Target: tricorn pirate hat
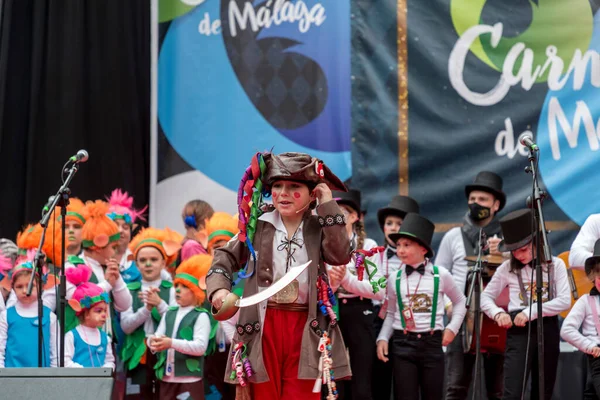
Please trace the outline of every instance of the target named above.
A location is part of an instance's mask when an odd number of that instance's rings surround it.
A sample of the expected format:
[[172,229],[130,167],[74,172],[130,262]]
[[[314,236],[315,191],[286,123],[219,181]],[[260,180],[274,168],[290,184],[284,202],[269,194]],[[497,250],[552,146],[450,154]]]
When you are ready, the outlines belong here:
[[276,155],[272,153],[267,153],[263,154],[263,158],[267,167],[266,173],[265,182],[269,187],[277,180],[287,180],[316,185],[323,182],[327,184],[331,190],[347,191],[347,189],[340,179],[320,160],[304,153],[289,152]]

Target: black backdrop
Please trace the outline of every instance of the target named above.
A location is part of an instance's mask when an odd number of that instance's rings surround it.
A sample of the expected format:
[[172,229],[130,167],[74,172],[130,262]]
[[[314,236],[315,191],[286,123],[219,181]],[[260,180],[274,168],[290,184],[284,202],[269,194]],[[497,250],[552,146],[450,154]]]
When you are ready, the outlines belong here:
[[90,153],[89,161],[82,165],[71,186],[72,194],[84,200],[102,198],[117,186],[127,190],[135,197],[137,206],[148,204],[150,157],[150,0],[0,0],[2,7],[0,30],[0,197],[0,237],[13,238],[24,223],[39,221],[46,199],[59,189],[61,168],[68,158],[82,148]]

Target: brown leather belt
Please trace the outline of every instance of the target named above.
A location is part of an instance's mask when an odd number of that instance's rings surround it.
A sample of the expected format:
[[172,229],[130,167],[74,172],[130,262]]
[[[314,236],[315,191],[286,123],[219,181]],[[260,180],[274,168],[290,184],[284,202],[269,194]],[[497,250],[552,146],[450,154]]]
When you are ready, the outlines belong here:
[[289,311],[304,312],[308,311],[308,305],[306,304],[292,303],[277,303],[272,301],[268,301],[267,306],[269,308],[277,310]]

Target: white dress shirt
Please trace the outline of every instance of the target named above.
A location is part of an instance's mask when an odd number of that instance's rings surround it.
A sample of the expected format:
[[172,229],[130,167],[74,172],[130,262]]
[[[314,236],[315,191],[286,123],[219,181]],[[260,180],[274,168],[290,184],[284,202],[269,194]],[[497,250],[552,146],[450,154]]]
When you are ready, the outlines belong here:
[[[373,257],[373,261],[376,263],[378,270],[381,274],[387,280],[390,276],[394,276],[402,264],[400,259],[396,256],[396,249],[388,244],[387,243],[385,251]],[[387,294],[387,288],[384,296],[384,300],[373,299],[373,304],[376,306],[381,305],[384,301]],[[387,254],[389,250],[393,250],[394,254],[393,256],[388,258]]]
[[[432,306],[434,288],[433,265],[428,261],[423,275],[415,271],[407,278],[405,265],[400,267],[401,273],[400,289],[404,308],[408,308],[410,300],[407,291],[407,284],[410,297],[416,302],[413,306],[413,316],[416,328],[411,332],[429,332],[431,328]],[[457,287],[450,273],[443,267],[438,267],[439,273],[439,282],[436,313],[434,330],[443,330],[444,302],[444,295],[448,296],[453,304],[453,310],[451,322],[445,327],[456,334],[460,328],[466,313],[465,296]],[[377,339],[387,341],[392,337],[394,330],[404,330],[398,305],[396,286],[396,275],[391,275],[388,279],[387,289],[388,305],[386,317],[384,323]]]
[[[589,303],[589,298],[593,298],[598,315],[600,315],[600,296],[592,296],[585,294],[579,298],[570,311],[567,317],[564,321],[560,332],[563,339],[584,353],[590,354],[592,348],[600,345],[600,335],[596,328],[592,310]],[[579,331],[581,326],[582,332]]]
[[[154,322],[149,309],[144,305],[134,312],[132,307],[130,307],[121,314],[121,328],[125,334],[131,334],[139,327],[143,324],[146,337],[148,337],[154,334]],[[162,316],[167,312],[169,306],[176,306],[175,293],[174,288],[170,287],[169,301],[168,305],[163,299],[156,308],[159,314]],[[138,293],[144,292],[151,287],[159,288],[163,279],[159,279],[155,281],[148,282],[144,280],[141,281],[141,288]]]
[[586,259],[593,255],[594,245],[597,240],[600,239],[600,214],[592,214],[585,221],[571,246],[569,257],[569,264],[571,268],[584,269]]
[[[346,266],[345,276],[339,284],[344,290],[340,292],[338,290],[338,298],[351,298],[362,297],[376,300],[380,302],[385,298],[385,289],[381,289],[375,294],[373,293],[373,289],[368,276],[366,264],[362,282],[358,278],[354,258]],[[377,254],[367,259],[376,265],[377,271],[373,277],[373,281],[377,281],[384,276],[375,262],[379,255]],[[369,250],[377,246],[377,243],[373,239],[366,238],[363,245],[363,250]],[[328,269],[332,267],[326,264]],[[338,289],[332,286],[332,290]]]
[[[481,295],[481,309],[492,320],[499,312],[506,312],[494,302],[504,289],[509,286],[509,300],[508,311],[522,311],[530,321],[538,318],[536,301],[532,304],[531,315],[529,315],[529,307],[531,295],[530,290],[532,286],[535,294],[536,289],[535,272],[528,264],[516,273],[510,273],[510,260],[506,260],[497,270]],[[571,297],[565,264],[561,259],[553,257],[554,273],[554,298],[548,301],[548,276],[547,269],[543,267],[543,303],[542,308],[544,317],[554,316],[569,308],[571,304]],[[528,306],[524,304],[521,294],[517,274],[520,272],[528,300]],[[532,280],[532,270],[534,275]]]
[[[83,342],[91,346],[98,346],[101,342],[101,333],[97,328],[93,328],[81,325],[78,325],[76,328]],[[65,367],[70,368],[83,368],[83,366],[73,361],[73,359],[75,352],[75,339],[72,331],[68,331],[65,336]],[[109,335],[107,335],[107,342],[105,358],[103,366],[105,368],[110,368],[114,370],[115,366],[115,358],[112,349],[111,339]]]
[[465,260],[466,254],[462,234],[461,227],[456,227],[451,229],[443,236],[435,260],[435,265],[443,267],[451,273],[456,284],[460,291],[464,294],[466,287],[466,282],[468,271],[468,262]]
[[[273,244],[273,281],[275,282],[285,275],[288,269],[286,265],[287,259],[287,254],[285,250],[277,250],[283,241],[287,239],[287,231],[278,211],[276,210],[264,214],[258,219],[272,224],[275,228],[275,232]],[[298,228],[295,236],[295,240],[303,244],[302,247],[291,245],[295,251],[294,251],[289,268],[304,264],[309,261],[303,236],[303,221]],[[308,268],[296,279],[299,283],[299,293],[296,303],[301,304],[307,304],[309,291],[308,282]],[[313,264],[309,268],[315,268],[319,260],[313,260]],[[259,286],[259,292],[267,288]]]
[[[172,345],[171,349],[181,353],[193,356],[203,356],[208,346],[211,329],[210,321],[207,313],[201,313],[198,317],[194,325],[193,334],[193,340],[189,341],[184,339],[178,339],[172,338]],[[165,374],[162,380],[166,382],[181,383],[188,383],[200,381],[203,378],[191,376],[182,376],[176,377],[174,374],[169,376]],[[175,336],[180,324],[182,320],[188,313],[194,309],[194,306],[178,307],[172,335]],[[166,326],[165,315],[161,320],[154,336],[164,336],[166,332]],[[151,337],[147,341],[149,347]]]
[[[57,367],[57,346],[57,336],[58,324],[56,315],[54,313],[50,313],[50,367]],[[8,332],[7,317],[7,310],[0,311],[0,368],[5,368],[5,353],[6,349]],[[27,318],[38,317],[38,302],[36,301],[28,305],[26,305],[17,301],[14,306],[19,316]],[[37,335],[32,338],[32,346],[37,346]]]

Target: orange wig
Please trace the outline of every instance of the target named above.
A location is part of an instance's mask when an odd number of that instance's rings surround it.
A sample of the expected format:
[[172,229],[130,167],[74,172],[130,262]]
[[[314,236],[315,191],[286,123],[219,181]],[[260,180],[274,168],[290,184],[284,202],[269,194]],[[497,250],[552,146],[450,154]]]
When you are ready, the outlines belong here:
[[107,216],[108,210],[108,204],[100,200],[88,201],[85,205],[85,212],[87,215],[86,222],[83,227],[82,232],[82,247],[86,249],[102,248],[106,247],[110,243],[118,241],[120,237],[119,228],[116,223]]
[[171,265],[177,259],[178,251],[180,247],[180,241],[170,235],[172,231],[153,228],[145,228],[140,233],[135,236],[129,244],[129,248],[136,260],[139,251],[145,247],[151,247],[157,249],[161,254],[165,260],[167,266]]
[[206,287],[205,280],[211,266],[213,258],[212,256],[204,254],[199,254],[191,257],[182,262],[182,264],[177,268],[174,280],[175,285],[179,283],[186,286],[195,294],[198,304],[202,304],[204,301],[206,296],[205,291]]
[[229,214],[224,212],[215,212],[209,221],[206,228],[208,239],[208,249],[211,253],[215,243],[222,240],[228,241],[239,231],[238,224],[238,220]]

